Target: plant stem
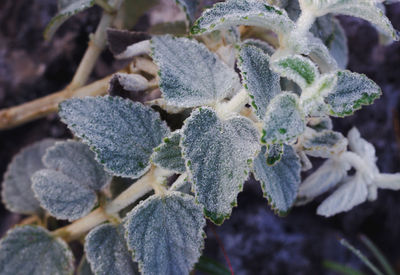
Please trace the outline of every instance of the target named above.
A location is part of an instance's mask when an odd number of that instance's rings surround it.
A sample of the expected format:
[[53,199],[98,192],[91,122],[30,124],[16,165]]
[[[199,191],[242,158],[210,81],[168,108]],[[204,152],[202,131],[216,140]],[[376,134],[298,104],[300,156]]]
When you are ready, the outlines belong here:
[[216,107],[216,111],[218,115],[221,119],[227,118],[230,114],[235,113],[239,113],[245,106],[248,103],[249,99],[248,93],[244,88],[240,90],[240,92],[235,95],[230,101],[223,103],[218,103]]
[[313,24],[315,20],[315,18],[314,14],[307,9],[303,9],[300,16],[296,22],[296,29],[295,27],[296,34],[298,37],[302,37],[305,36]]

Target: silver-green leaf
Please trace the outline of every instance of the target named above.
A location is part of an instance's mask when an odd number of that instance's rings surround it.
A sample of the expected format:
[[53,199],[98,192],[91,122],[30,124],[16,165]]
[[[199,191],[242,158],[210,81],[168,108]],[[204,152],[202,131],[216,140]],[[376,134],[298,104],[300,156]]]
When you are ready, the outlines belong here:
[[200,256],[203,245],[203,228],[205,224],[201,206],[196,203],[194,197],[178,192],[169,192],[163,196],[153,195],[138,205],[128,214],[125,226],[128,246],[133,252],[134,259],[138,262],[140,271],[145,275],[155,275],[159,274],[170,275],[184,275],[190,272]]
[[182,151],[179,145],[181,137],[180,131],[175,131],[168,137],[164,138],[160,146],[156,147],[152,156],[153,163],[165,169],[168,169],[178,173],[183,173],[186,171],[185,162],[182,156]]
[[37,171],[45,168],[42,162],[42,158],[45,153],[47,148],[53,146],[56,140],[46,139],[33,144],[25,148],[15,156],[8,166],[7,170],[4,176],[4,180],[2,184],[2,200],[8,210],[16,213],[25,214],[29,214],[40,213],[41,211],[40,205],[31,188],[32,183],[31,180],[31,176]]
[[90,231],[85,240],[85,250],[87,259],[92,269],[96,275],[133,275],[138,274],[137,265],[133,262],[131,253],[128,250],[124,236],[124,229],[122,225],[116,227],[116,226],[109,224],[103,224]]
[[192,183],[193,181],[196,198],[204,207],[205,215],[215,223],[220,224],[230,215],[233,206],[235,206],[238,193],[241,191],[244,181],[248,178],[248,174],[251,163],[260,148],[258,131],[254,127],[252,122],[246,118],[238,116],[232,117],[226,120],[220,120],[214,110],[210,108],[201,108],[194,111],[189,119],[187,119],[183,128],[181,144]]
[[308,131],[307,134],[302,137],[302,142],[303,150],[309,155],[315,157],[319,157],[328,158],[332,156],[332,155],[336,155],[344,151],[346,151],[348,142],[347,140],[341,133],[329,130],[325,130],[320,132],[312,131]]
[[127,99],[123,99],[119,97],[103,96],[105,97],[89,97],[82,99],[71,99],[61,103],[59,114],[63,122],[65,122],[72,131],[86,143],[90,145],[92,150],[96,153],[96,159],[105,166],[106,170],[115,175],[125,177],[137,178],[144,174],[150,167],[150,157],[154,148],[160,144],[163,138],[169,134],[169,130],[166,124],[160,119],[159,115],[150,108],[139,103],[135,103]]
[[35,275],[72,275],[74,271],[74,259],[72,253],[64,241],[51,235],[46,229],[34,226],[25,226],[11,229],[0,242],[0,274],[5,275],[20,275],[24,274]]
[[233,93],[240,85],[238,76],[236,72],[218,59],[216,55],[208,50],[204,45],[196,41],[185,38],[175,38],[169,35],[157,36],[152,38],[152,49],[154,62],[159,66],[160,86],[163,96],[168,104],[180,107],[192,107],[206,105],[215,103]]
[[266,147],[264,146],[258,156],[254,161],[254,175],[257,180],[260,181],[263,192],[273,210],[280,215],[284,215],[287,213],[294,203],[297,195],[298,188],[300,184],[301,178],[300,176],[301,168],[300,160],[292,146],[284,145],[284,152],[281,160],[273,166],[269,166],[267,163],[266,155]]

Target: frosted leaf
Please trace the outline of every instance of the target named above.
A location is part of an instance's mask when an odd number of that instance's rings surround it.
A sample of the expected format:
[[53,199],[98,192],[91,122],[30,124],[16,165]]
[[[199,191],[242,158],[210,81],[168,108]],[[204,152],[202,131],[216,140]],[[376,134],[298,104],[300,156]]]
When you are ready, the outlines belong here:
[[356,153],[368,162],[373,163],[377,162],[376,161],[375,149],[373,145],[361,137],[360,133],[356,127],[354,127],[348,132],[348,136],[349,146],[352,151]]
[[276,51],[275,50],[271,45],[266,42],[262,40],[256,39],[247,39],[243,41],[243,46],[253,46],[259,48],[266,54],[269,56],[274,55],[272,54]]
[[70,17],[94,5],[95,0],[58,0],[58,11],[57,15],[53,17],[46,27],[44,34],[46,40],[51,39],[54,34],[61,25]]
[[0,242],[0,274],[5,275],[20,275],[24,274],[35,275],[42,275],[46,274],[57,275],[71,275],[74,271],[74,259],[72,253],[64,241],[51,235],[50,232],[43,228],[35,226],[21,226],[8,231],[4,238]]
[[261,184],[264,196],[266,197],[273,210],[280,215],[285,215],[292,206],[296,198],[297,192],[301,179],[300,175],[301,169],[300,160],[292,146],[284,145],[284,153],[281,160],[273,166],[267,165],[267,161],[265,156],[266,150],[265,145],[254,162],[254,176]]
[[86,257],[86,255],[83,255],[79,265],[76,272],[77,274],[78,275],[94,275],[94,274],[91,269],[90,265],[87,260]]
[[267,107],[270,101],[281,91],[280,84],[280,76],[270,69],[270,59],[267,53],[262,49],[252,45],[244,44],[241,48],[239,54],[239,67],[241,71],[244,86],[249,92],[251,100],[251,104],[254,108],[259,118],[263,119],[266,113]]
[[305,119],[299,107],[298,98],[295,94],[288,92],[283,92],[276,96],[271,102],[267,109],[267,112],[263,122],[263,135],[261,139],[262,142],[267,144],[276,143],[283,143],[292,140],[305,131]]
[[266,157],[266,161],[267,165],[272,166],[279,162],[281,160],[284,153],[284,145],[282,144],[274,144],[270,145],[267,145],[265,157]]
[[294,27],[294,22],[290,20],[285,10],[269,5],[265,1],[253,0],[227,0],[227,1],[215,4],[212,8],[206,10],[202,15],[195,23],[192,29],[192,34],[199,34],[216,30],[230,28],[228,27],[241,25],[254,26],[266,28],[271,30],[278,34],[284,35],[290,32]]
[[52,146],[56,140],[50,139],[44,139],[25,148],[14,157],[8,166],[2,185],[2,200],[8,210],[16,213],[25,214],[33,214],[41,212],[40,204],[35,197],[31,187],[32,184],[31,179],[32,174],[41,169],[45,168],[42,162],[42,158],[47,148]]
[[374,179],[375,185],[379,188],[394,190],[400,190],[400,173],[390,174],[386,174],[382,173],[384,174],[378,174]]
[[109,94],[114,95],[112,94],[117,94],[121,88],[126,91],[133,92],[139,92],[144,91],[149,88],[149,83],[147,79],[142,76],[138,74],[116,73],[115,73],[111,79],[110,81],[110,85],[108,91]]
[[336,60],[332,57],[330,51],[324,43],[318,38],[314,37],[310,34],[309,39],[308,48],[310,49],[309,56],[311,60],[317,64],[322,73],[327,72],[333,71],[338,69],[338,65]]
[[183,128],[181,144],[186,161],[186,165],[189,171],[190,179],[193,182],[197,201],[203,204],[205,215],[217,224],[221,224],[230,215],[233,206],[235,206],[238,193],[241,191],[244,182],[248,177],[249,168],[253,159],[260,149],[259,141],[259,135],[252,122],[246,118],[239,116],[235,116],[223,121],[220,120],[212,109],[208,108],[201,108],[193,111],[191,117],[186,120]]
[[106,173],[103,168],[95,159],[95,154],[90,150],[88,146],[80,142],[69,140],[71,141],[57,142],[56,145],[48,149],[43,159],[46,168],[55,170],[60,172],[77,182],[90,188],[96,190],[100,190],[111,181],[111,176]]
[[130,275],[139,274],[136,264],[132,260],[132,255],[128,250],[124,236],[124,229],[122,225],[116,226],[109,224],[104,224],[99,226],[98,226],[89,232],[85,239],[85,250],[87,259],[92,269],[96,275]]
[[379,98],[381,94],[381,90],[377,84],[364,75],[355,73],[346,70],[337,72],[337,86],[325,97],[324,101],[329,105],[330,111],[330,115],[338,117],[342,117],[353,114],[354,111],[360,109],[364,105],[371,105],[375,99]]
[[58,219],[68,219],[70,222],[86,215],[93,209],[97,200],[96,194],[92,189],[57,171],[47,169],[43,169],[35,173],[32,177],[32,181],[33,183],[32,188],[42,207],[47,210],[50,214]]
[[138,262],[140,271],[145,275],[152,274],[162,274],[166,275],[185,274],[189,274],[195,264],[200,256],[204,241],[203,238],[205,222],[202,211],[201,206],[196,203],[194,197],[178,192],[169,192],[163,197],[154,195],[142,202],[129,213],[125,225],[127,243],[129,248],[133,253],[134,260]]
[[185,38],[175,38],[166,34],[165,36],[155,36],[152,40],[153,61],[159,66],[160,86],[163,96],[168,104],[180,107],[192,107],[212,104],[221,100],[230,94],[234,92],[239,82],[239,78],[236,72],[218,59],[216,55],[208,50],[204,45],[196,41]]
[[183,10],[186,14],[187,18],[190,23],[193,23],[195,20],[196,12],[199,2],[198,4],[198,0],[176,0],[176,2]]
[[311,86],[319,76],[318,67],[309,59],[300,55],[293,55],[291,56],[287,56],[277,59],[272,62],[271,67],[278,73],[282,76],[286,77],[291,80],[295,82],[303,89]]
[[350,177],[345,179],[343,184],[331,195],[321,203],[321,204],[317,209],[317,214],[322,216],[329,217],[337,214],[341,212],[345,212],[362,203],[366,201],[368,194],[368,189],[361,176],[357,175]]
[[361,18],[370,22],[374,25],[381,31],[385,33],[389,36],[394,40],[399,40],[399,36],[389,20],[377,6],[376,7],[375,1],[345,0],[333,0],[329,1],[309,0],[300,0],[300,2],[302,9],[306,9],[312,12],[316,16],[322,16],[329,13],[341,14],[351,16],[357,17]]
[[152,156],[153,163],[165,169],[168,169],[178,173],[185,173],[186,169],[184,160],[182,156],[182,151],[179,145],[181,136],[179,131],[175,131],[168,137],[164,138],[160,146],[156,147]]
[[160,144],[163,137],[169,134],[169,130],[166,124],[160,119],[159,115],[150,108],[138,103],[118,97],[103,96],[105,97],[89,97],[82,99],[75,98],[67,100],[61,103],[59,114],[63,122],[67,124],[74,134],[90,145],[92,150],[96,153],[96,159],[105,166],[106,170],[114,175],[126,177],[137,178],[144,174],[150,167],[150,157],[154,148]]
[[330,117],[313,117],[308,119],[308,127],[309,127],[318,132],[320,132],[326,130],[332,130],[333,128],[333,126],[332,121]]
[[344,151],[346,151],[348,142],[347,140],[341,133],[329,130],[323,130],[325,131],[317,132],[311,131],[306,135],[303,136],[302,146],[304,151],[309,155],[315,157],[329,158],[333,155],[336,155]]

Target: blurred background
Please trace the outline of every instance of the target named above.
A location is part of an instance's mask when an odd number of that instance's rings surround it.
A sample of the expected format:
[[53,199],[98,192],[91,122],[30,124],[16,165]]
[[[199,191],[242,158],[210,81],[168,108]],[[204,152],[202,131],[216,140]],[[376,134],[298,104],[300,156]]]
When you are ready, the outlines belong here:
[[[233,211],[233,216],[220,227],[208,224],[206,230],[207,236],[204,254],[226,266],[225,257],[229,258],[235,274],[338,274],[325,268],[322,263],[327,260],[351,266],[369,274],[360,261],[351,253],[339,244],[338,238],[344,237],[370,257],[370,252],[364,248],[359,238],[360,234],[366,235],[382,250],[400,275],[400,192],[379,190],[378,200],[362,204],[349,212],[327,219],[316,215],[316,208],[322,198],[304,207],[294,208],[285,219],[275,216],[264,199],[258,183],[251,179],[239,195],[238,206]],[[100,8],[94,7],[73,17],[63,25],[50,42],[44,41],[42,33],[46,25],[57,11],[56,0],[2,0],[0,4],[0,109],[20,104],[64,88],[71,79],[87,46],[88,34],[94,31],[101,14]],[[365,21],[347,17],[339,17],[348,37],[350,55],[348,68],[354,72],[364,73],[382,87],[384,95],[371,106],[365,107],[350,117],[334,120],[334,128],[346,134],[353,125],[359,129],[363,137],[376,146],[379,169],[384,172],[400,172],[400,42],[385,46],[379,45],[377,32]],[[13,155],[25,146],[46,137],[67,138],[72,136],[55,114],[10,130],[0,131],[0,176],[4,172]],[[139,19],[134,29],[145,31],[153,24],[164,21],[173,21],[184,17],[172,0],[162,0],[160,4]],[[107,49],[102,55],[91,77],[93,81],[115,71],[125,64],[114,60],[112,55]],[[9,212],[0,204],[0,236],[4,235],[7,229],[19,222],[22,217]],[[400,3],[387,5],[387,14],[396,29],[400,29]],[[211,5],[213,1],[202,1],[202,5]]]

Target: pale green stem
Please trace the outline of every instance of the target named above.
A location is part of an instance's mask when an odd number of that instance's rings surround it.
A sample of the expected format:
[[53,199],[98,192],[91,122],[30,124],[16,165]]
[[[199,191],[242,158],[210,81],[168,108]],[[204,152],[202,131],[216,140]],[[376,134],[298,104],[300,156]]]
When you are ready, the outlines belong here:
[[218,115],[221,119],[224,119],[231,115],[231,114],[238,113],[242,110],[249,101],[249,98],[248,93],[244,88],[232,98],[232,99],[227,102],[218,103],[216,106],[216,111]]

